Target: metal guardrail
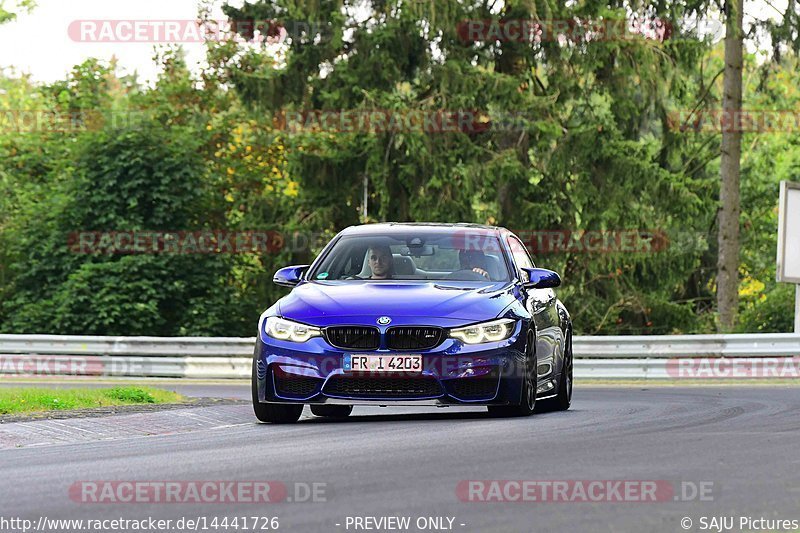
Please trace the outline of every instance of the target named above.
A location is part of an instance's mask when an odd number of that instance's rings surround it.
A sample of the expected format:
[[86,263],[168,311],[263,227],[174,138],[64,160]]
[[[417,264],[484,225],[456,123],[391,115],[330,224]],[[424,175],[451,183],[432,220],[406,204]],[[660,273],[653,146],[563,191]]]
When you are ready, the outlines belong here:
[[170,356],[179,357],[186,356],[203,357],[252,355],[256,338],[196,337],[130,337],[90,336],[36,335],[16,335],[2,334],[0,338],[0,353],[5,354],[101,355],[142,356],[161,357]]
[[791,333],[765,334],[690,335],[638,336],[607,336],[575,337],[573,344],[576,358],[643,358],[706,357],[792,357],[800,355],[800,334]]
[[[51,335],[0,335],[0,374],[23,376],[104,376],[137,377],[226,378],[248,378],[255,338],[139,337],[61,336]],[[745,334],[739,335],[615,336],[595,337],[575,337],[573,345],[576,359],[575,370],[577,378],[636,378],[640,379],[737,377],[800,377],[800,334]]]

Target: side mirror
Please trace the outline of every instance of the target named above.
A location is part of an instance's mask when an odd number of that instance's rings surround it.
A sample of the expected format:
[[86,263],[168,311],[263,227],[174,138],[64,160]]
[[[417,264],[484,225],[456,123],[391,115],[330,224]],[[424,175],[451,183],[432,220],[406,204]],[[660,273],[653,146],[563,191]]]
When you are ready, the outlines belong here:
[[309,268],[309,265],[298,265],[281,268],[276,272],[273,278],[274,283],[281,286],[293,287],[299,284],[305,271]]
[[555,288],[561,285],[561,277],[555,272],[547,269],[537,268],[530,268],[524,267],[521,269],[528,274],[529,280],[522,285],[526,288],[533,289]]

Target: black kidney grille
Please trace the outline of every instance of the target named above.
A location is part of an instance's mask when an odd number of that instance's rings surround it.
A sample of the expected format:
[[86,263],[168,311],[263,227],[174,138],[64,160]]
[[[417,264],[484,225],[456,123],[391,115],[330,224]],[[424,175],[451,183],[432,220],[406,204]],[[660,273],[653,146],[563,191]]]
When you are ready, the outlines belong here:
[[424,350],[429,349],[437,345],[441,342],[443,334],[442,328],[434,327],[392,327],[387,330],[386,337],[387,348],[395,350]]
[[380,333],[378,329],[374,327],[358,326],[337,326],[325,328],[325,335],[328,343],[336,347],[348,349],[357,349],[368,350],[377,349],[380,344]]
[[323,392],[330,395],[360,398],[418,398],[433,397],[441,395],[441,388],[436,380],[432,378],[415,378],[393,377],[369,378],[351,377],[331,377],[325,386]]

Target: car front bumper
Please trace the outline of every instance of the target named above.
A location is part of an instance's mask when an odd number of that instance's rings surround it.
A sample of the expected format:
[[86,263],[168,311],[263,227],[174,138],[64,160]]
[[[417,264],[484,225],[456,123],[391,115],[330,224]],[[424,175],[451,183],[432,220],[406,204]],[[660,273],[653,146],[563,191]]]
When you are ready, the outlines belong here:
[[[469,346],[449,338],[433,350],[418,352],[403,352],[384,350],[357,352],[334,348],[321,338],[315,338],[303,343],[292,343],[259,337],[256,348],[256,373],[259,401],[277,403],[372,405],[506,405],[520,403],[525,363],[524,342],[516,335],[505,341]],[[343,357],[347,354],[418,354],[423,356],[423,370],[417,373],[351,372],[343,370]]]

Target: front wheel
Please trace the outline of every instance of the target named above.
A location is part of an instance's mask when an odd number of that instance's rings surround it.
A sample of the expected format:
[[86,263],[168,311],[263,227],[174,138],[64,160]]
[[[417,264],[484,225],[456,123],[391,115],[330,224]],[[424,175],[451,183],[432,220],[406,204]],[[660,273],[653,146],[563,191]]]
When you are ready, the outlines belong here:
[[301,415],[303,408],[303,404],[290,404],[260,403],[258,395],[257,363],[255,357],[253,363],[251,385],[254,414],[259,421],[267,423],[281,424],[294,423],[298,421]]
[[534,413],[536,406],[536,391],[538,378],[537,367],[537,359],[535,351],[535,345],[532,336],[529,336],[528,342],[526,347],[525,370],[520,404],[505,406],[488,406],[489,415],[497,417],[517,417],[528,416]]
[[554,398],[540,401],[538,411],[542,412],[559,411],[564,411],[570,409],[573,389],[573,364],[572,335],[570,331],[566,342],[563,366],[559,381],[557,394]]

